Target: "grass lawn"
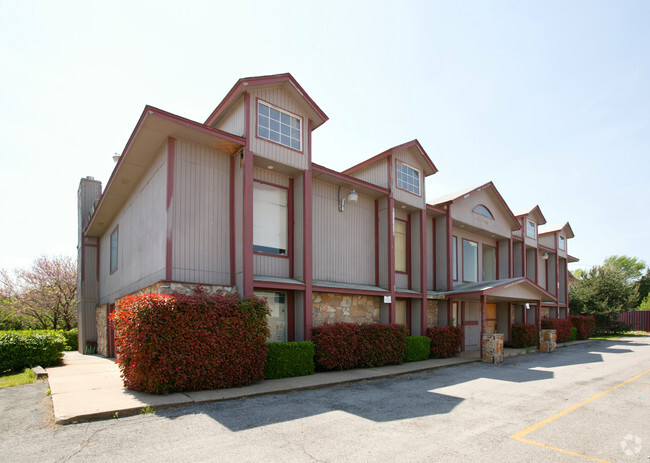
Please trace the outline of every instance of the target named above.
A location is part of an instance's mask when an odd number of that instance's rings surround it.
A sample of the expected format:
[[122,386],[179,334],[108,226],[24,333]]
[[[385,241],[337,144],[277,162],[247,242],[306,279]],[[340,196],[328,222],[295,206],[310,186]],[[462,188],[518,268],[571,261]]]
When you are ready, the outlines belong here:
[[0,375],[0,389],[19,385],[28,384],[32,383],[36,381],[36,375],[31,369],[27,368],[22,372],[18,373],[12,372]]
[[590,340],[613,340],[618,339],[622,337],[643,337],[648,336],[649,333],[641,331],[631,331],[621,334],[597,335],[591,337]]

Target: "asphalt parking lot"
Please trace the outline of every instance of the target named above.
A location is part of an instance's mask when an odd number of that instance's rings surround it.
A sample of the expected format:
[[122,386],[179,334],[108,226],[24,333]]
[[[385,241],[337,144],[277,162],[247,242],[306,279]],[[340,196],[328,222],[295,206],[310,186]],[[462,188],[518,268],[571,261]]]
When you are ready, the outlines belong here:
[[163,409],[137,416],[61,426],[53,424],[46,382],[0,390],[0,453],[10,462],[104,461],[356,461],[560,461],[650,461],[650,337],[639,337],[569,346],[550,354],[533,354],[509,359],[501,365],[471,364],[411,375],[319,389],[230,401]]

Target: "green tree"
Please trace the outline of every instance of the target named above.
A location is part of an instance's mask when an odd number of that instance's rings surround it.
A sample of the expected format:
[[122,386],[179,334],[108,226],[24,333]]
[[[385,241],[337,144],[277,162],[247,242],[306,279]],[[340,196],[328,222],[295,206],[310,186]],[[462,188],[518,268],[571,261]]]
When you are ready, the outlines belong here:
[[650,269],[647,269],[645,274],[639,281],[639,296],[641,300],[645,300],[650,293]]
[[604,263],[603,267],[622,273],[627,281],[630,283],[638,282],[642,278],[643,272],[646,268],[646,262],[635,257],[621,256],[614,255],[607,258]]

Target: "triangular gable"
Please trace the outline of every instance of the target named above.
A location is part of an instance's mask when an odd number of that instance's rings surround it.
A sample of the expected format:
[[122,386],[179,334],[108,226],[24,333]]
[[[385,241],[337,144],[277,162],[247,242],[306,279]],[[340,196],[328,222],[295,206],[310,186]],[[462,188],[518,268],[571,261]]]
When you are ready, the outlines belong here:
[[505,201],[496,188],[492,181],[485,184],[456,192],[436,199],[428,203],[436,207],[441,207],[468,199],[475,193],[486,190],[490,192],[496,198],[498,203],[502,206],[504,212],[511,224],[513,230],[519,230],[521,227],[519,222]]
[[567,239],[574,238],[574,234],[570,225],[568,221],[563,224],[558,224],[540,226],[538,231],[539,235],[545,235],[555,233],[562,233]]
[[225,114],[232,104],[236,102],[242,94],[251,88],[262,87],[282,86],[286,90],[295,98],[300,101],[304,102],[305,107],[312,122],[312,130],[318,127],[328,120],[328,116],[317,105],[298,83],[290,73],[255,77],[240,78],[207,119],[205,124],[212,126]]
[[538,205],[534,206],[535,207],[514,211],[514,215],[518,218],[522,217],[529,216],[536,222],[538,226],[546,224],[547,222]]
[[408,149],[412,147],[416,147],[418,152],[422,159],[422,164],[418,167],[422,167],[425,177],[435,174],[438,170],[426,152],[417,139],[415,139],[406,143],[393,147],[354,166],[349,168],[342,172],[347,175],[351,175],[354,172],[369,166],[391,155]]
[[524,277],[510,278],[512,279],[486,281],[461,285],[456,287],[451,291],[444,291],[436,294],[447,297],[459,298],[476,297],[483,295],[498,299],[508,300],[531,301],[553,302],[557,299],[550,293],[530,280]]

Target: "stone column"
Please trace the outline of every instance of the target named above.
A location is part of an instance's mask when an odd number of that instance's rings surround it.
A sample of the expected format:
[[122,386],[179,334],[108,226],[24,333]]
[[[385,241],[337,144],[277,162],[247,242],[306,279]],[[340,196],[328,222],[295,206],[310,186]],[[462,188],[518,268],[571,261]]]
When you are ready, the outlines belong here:
[[545,353],[549,353],[555,351],[556,347],[556,343],[557,337],[556,330],[548,329],[543,329],[545,330],[540,330],[539,334],[540,344],[540,352]]
[[494,333],[492,334],[483,334],[482,339],[482,361],[488,363],[499,363],[503,361],[504,357],[504,334]]

